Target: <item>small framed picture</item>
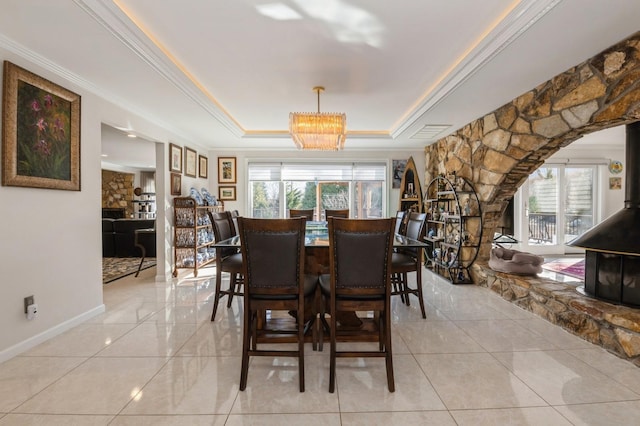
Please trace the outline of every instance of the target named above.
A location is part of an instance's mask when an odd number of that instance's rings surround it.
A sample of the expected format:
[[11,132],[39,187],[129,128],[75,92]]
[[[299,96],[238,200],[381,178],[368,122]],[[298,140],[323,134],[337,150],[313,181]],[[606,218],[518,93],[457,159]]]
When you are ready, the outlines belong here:
[[182,173],[182,147],[176,145],[170,142],[169,147],[169,153],[170,159],[169,172]]
[[199,155],[199,177],[202,178],[208,178],[208,160],[207,156]]
[[609,180],[609,186],[610,190],[618,190],[622,189],[622,178],[620,177],[610,177]]
[[236,187],[234,186],[220,186],[219,189],[219,200],[224,201],[235,201],[236,199]]
[[197,173],[197,152],[189,147],[185,147],[185,175],[191,177],[196,177]]
[[402,176],[406,167],[407,160],[397,160],[393,159],[392,162],[392,189],[396,189],[400,188],[401,184]]
[[171,195],[180,196],[181,194],[181,174],[179,173],[171,173]]
[[218,183],[232,184],[236,184],[236,157],[218,157]]

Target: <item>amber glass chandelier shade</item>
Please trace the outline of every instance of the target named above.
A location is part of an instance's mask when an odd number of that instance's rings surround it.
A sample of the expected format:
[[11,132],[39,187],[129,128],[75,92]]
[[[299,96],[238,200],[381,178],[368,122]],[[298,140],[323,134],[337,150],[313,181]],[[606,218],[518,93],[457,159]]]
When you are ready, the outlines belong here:
[[320,108],[319,93],[325,89],[321,87],[316,87],[312,89],[318,93],[318,113],[290,113],[289,122],[289,130],[295,144],[299,149],[308,150],[316,150],[335,151],[343,149],[346,136],[346,114],[342,113],[321,113]]

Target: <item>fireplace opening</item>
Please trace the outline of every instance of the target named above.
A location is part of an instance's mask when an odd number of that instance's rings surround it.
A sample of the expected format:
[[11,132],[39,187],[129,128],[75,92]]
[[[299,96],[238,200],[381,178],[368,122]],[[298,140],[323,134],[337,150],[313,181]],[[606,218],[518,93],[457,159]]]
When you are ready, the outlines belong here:
[[569,243],[569,246],[586,248],[585,261],[585,294],[615,303],[640,308],[640,121],[626,125],[625,163],[625,203],[624,208]]
[[592,251],[587,251],[585,269],[585,294],[617,304],[640,308],[640,256],[633,256]]

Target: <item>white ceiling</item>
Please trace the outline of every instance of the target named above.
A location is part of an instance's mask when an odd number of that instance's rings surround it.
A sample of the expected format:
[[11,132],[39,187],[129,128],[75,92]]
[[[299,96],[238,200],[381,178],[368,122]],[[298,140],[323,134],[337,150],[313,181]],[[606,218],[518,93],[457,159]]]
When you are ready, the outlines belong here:
[[[414,150],[429,144],[637,31],[640,6],[639,0],[302,0],[283,0],[278,3],[267,0],[115,0],[3,0],[0,18],[0,45],[147,119],[184,139],[176,142],[212,149],[296,149],[287,133],[289,111],[316,111],[316,95],[311,88],[320,84],[327,89],[321,96],[321,111],[347,113],[347,150],[369,149]],[[427,124],[450,125],[447,130],[426,140],[412,137]],[[263,10],[277,4],[297,19],[279,20]],[[109,124],[126,130],[127,122]]]

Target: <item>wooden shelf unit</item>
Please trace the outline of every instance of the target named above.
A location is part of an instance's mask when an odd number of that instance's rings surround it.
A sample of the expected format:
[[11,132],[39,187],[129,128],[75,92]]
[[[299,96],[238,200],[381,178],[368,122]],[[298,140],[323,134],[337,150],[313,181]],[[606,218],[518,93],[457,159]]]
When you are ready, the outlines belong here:
[[197,277],[199,269],[215,261],[215,250],[211,245],[215,243],[212,223],[209,213],[223,211],[225,205],[208,206],[198,205],[193,197],[177,197],[173,199],[174,213],[174,277],[178,276],[178,269],[193,269],[194,277]]
[[423,212],[423,202],[422,191],[418,174],[413,158],[411,156],[408,160],[401,180],[399,205],[398,210],[403,211]]

